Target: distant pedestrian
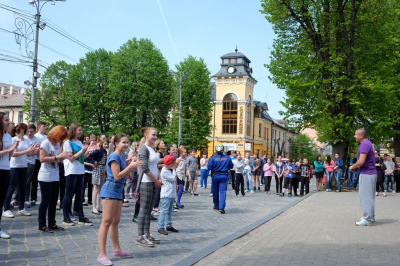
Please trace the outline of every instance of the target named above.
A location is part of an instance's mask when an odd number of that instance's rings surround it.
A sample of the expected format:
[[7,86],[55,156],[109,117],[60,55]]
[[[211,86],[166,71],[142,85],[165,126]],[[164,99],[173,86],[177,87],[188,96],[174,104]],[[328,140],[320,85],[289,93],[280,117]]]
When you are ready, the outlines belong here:
[[344,166],[344,164],[343,159],[342,159],[340,154],[338,153],[336,153],[335,156],[335,165],[334,170],[335,170],[334,174],[336,178],[337,184],[337,188],[336,192],[341,192],[341,178],[343,174]]
[[271,181],[274,169],[274,167],[270,159],[267,159],[267,160],[263,167],[264,176],[265,188],[265,194],[269,194],[270,193],[270,189]]
[[314,166],[314,171],[316,179],[316,185],[317,191],[321,191],[322,189],[322,179],[324,175],[324,164],[321,159],[321,155],[317,155],[316,159],[313,164]]
[[292,195],[291,191],[292,189],[292,182],[295,170],[295,166],[292,159],[290,159],[288,163],[285,164],[284,169],[284,184],[282,192],[280,195],[280,196],[284,197],[286,190],[288,193],[288,197],[291,197]]
[[324,164],[325,169],[326,173],[326,192],[331,192],[331,185],[332,179],[334,172],[335,162],[331,159],[330,155],[327,155]]
[[217,154],[213,156],[210,160],[208,164],[208,168],[212,173],[212,183],[213,199],[214,209],[219,211],[221,214],[225,214],[226,200],[226,194],[229,170],[233,168],[233,163],[229,156],[223,154],[224,148],[223,144],[217,144],[215,149],[216,149]]
[[200,187],[206,189],[207,187],[207,181],[209,172],[207,166],[209,160],[207,157],[207,153],[205,152],[202,153],[202,157],[200,160],[200,172],[201,176],[200,181]]
[[300,196],[308,195],[309,191],[310,178],[312,178],[312,168],[310,164],[308,163],[308,159],[304,157],[303,162],[300,167]]
[[390,156],[391,155],[387,155],[384,162],[383,162],[385,167],[384,174],[385,186],[385,190],[383,194],[386,198],[386,193],[389,192],[389,181],[391,184],[390,190],[394,193],[395,193],[394,186],[394,175],[395,165]]
[[245,165],[244,166],[244,161],[242,158],[240,153],[238,152],[237,152],[235,160],[232,160],[234,166],[233,170],[235,173],[235,193],[237,197],[239,194],[239,187],[241,190],[241,195],[243,196],[245,195],[244,186],[244,182],[243,173]]
[[284,170],[283,172],[284,166],[284,162],[282,162],[282,157],[280,156],[279,155],[277,161],[274,165],[276,189],[276,195],[280,194],[282,192],[282,188],[283,182],[282,183],[283,178]]
[[370,140],[367,139],[367,133],[365,129],[361,128],[356,130],[354,136],[356,141],[360,143],[358,150],[357,157],[357,161],[354,165],[350,166],[350,171],[359,170],[359,197],[363,213],[363,215],[360,221],[356,222],[356,225],[359,226],[363,225],[366,226],[370,225],[375,222],[375,188],[377,176],[377,172],[375,166],[375,160],[374,147]]

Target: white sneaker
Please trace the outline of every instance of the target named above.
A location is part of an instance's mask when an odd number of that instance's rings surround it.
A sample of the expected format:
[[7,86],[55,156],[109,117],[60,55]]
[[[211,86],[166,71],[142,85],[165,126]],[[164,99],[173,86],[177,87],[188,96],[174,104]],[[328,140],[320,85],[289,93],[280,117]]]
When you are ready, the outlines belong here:
[[3,211],[2,216],[5,217],[10,218],[14,218],[15,217],[13,213],[9,210],[5,211]]
[[7,239],[11,238],[10,237],[10,235],[9,235],[5,232],[0,230],[0,238]]
[[394,190],[392,190],[392,193],[395,194],[397,192]]
[[18,215],[25,216],[31,216],[31,213],[28,212],[24,209],[18,211]]
[[254,194],[255,193],[253,189],[251,189],[251,193]]

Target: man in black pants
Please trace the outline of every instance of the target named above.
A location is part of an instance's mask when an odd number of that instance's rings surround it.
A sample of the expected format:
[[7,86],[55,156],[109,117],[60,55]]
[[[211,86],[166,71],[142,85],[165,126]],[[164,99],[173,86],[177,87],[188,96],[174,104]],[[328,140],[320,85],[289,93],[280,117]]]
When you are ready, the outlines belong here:
[[310,178],[312,174],[312,170],[307,158],[305,158],[304,157],[303,162],[300,167],[301,174],[300,179],[300,196],[303,196],[308,194],[309,192],[309,188]]
[[246,195],[245,194],[244,189],[244,184],[243,171],[245,166],[244,164],[244,160],[242,160],[241,154],[238,152],[236,156],[236,159],[232,161],[234,165],[235,179],[235,192],[237,197],[239,194],[239,186],[241,191],[242,196]]
[[300,178],[301,174],[301,170],[300,167],[302,163],[302,159],[300,157],[297,163],[296,161],[295,167],[295,171],[294,176],[292,182],[292,192],[295,196],[299,196],[297,192],[297,190],[299,186]]

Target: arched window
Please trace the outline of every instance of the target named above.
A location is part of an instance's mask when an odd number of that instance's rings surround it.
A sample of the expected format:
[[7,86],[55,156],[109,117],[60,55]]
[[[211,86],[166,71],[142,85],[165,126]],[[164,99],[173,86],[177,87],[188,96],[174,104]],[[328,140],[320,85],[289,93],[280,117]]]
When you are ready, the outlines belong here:
[[247,115],[246,132],[249,137],[251,134],[251,96],[248,96],[247,103]]
[[229,134],[236,134],[237,132],[237,102],[238,100],[235,94],[229,93],[224,96],[223,101],[223,105],[222,126],[222,133]]

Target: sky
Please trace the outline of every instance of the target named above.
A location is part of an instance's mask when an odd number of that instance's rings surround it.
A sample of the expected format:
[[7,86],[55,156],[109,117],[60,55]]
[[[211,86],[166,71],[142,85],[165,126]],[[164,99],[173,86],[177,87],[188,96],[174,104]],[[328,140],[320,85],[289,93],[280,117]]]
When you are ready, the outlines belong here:
[[[254,77],[258,82],[254,90],[254,99],[268,104],[270,116],[277,119],[282,117],[277,113],[284,108],[280,105],[285,93],[269,80],[270,73],[264,64],[269,63],[273,41],[276,37],[270,24],[260,12],[261,4],[259,0],[204,0],[200,1],[188,0],[117,0],[113,1],[99,0],[68,0],[64,2],[46,3],[41,10],[41,18],[49,24],[60,29],[93,50],[101,48],[115,52],[126,42],[134,37],[150,39],[167,60],[171,69],[175,71],[175,66],[190,55],[204,60],[212,75],[219,71],[222,55],[233,52],[236,48],[250,59]],[[38,58],[44,67],[61,60],[74,65],[90,50],[71,41],[48,27],[44,27],[39,33],[39,44]],[[13,33],[16,29],[14,13],[0,7],[0,54],[12,55],[17,57],[26,56],[25,47],[17,44]],[[0,82],[23,86],[25,80],[32,80],[32,64],[20,64],[3,61],[0,55]],[[28,0],[0,0],[0,3],[32,14],[36,14],[36,9],[28,4]],[[31,52],[35,49],[33,41],[28,47]],[[42,75],[46,68],[40,67],[39,71]]]

